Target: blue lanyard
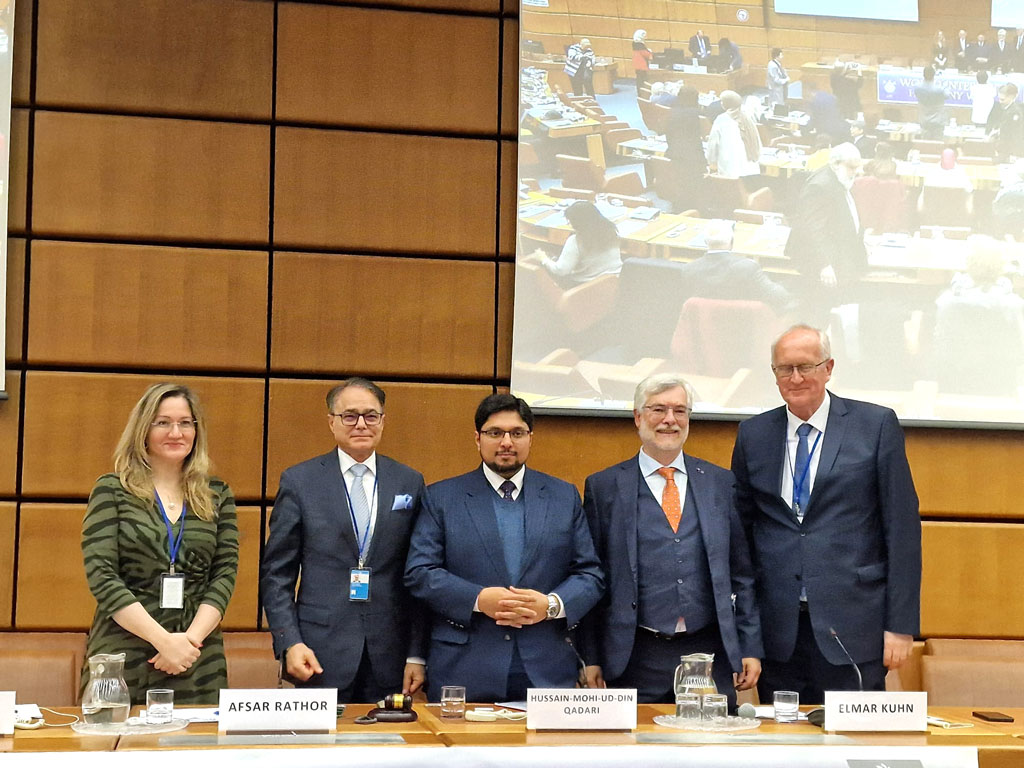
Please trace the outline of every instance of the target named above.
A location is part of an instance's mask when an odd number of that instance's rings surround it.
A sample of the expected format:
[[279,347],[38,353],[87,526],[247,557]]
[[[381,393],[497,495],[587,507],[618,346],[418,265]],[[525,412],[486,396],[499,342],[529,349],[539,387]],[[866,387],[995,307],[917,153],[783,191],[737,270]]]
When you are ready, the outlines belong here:
[[[343,484],[348,504],[348,508],[357,540],[359,567],[362,568],[364,559],[364,553],[367,547],[369,533],[372,526],[374,504],[376,499],[378,480],[378,476],[374,472],[374,482],[371,497],[368,501],[370,513],[370,518],[362,535],[360,536],[356,519],[352,507],[352,502],[350,493],[347,484],[343,479]],[[355,481],[362,483],[362,477],[356,477]]]
[[795,507],[799,508],[799,503],[804,485],[808,478],[808,474],[810,469],[813,456],[823,433],[819,431],[811,449],[808,454],[807,463],[798,481],[794,474],[794,499],[798,500]]
[[170,573],[175,573],[175,566],[176,558],[182,542],[186,519],[186,505],[184,501],[182,503],[182,510],[180,518],[180,525],[177,538],[173,538],[172,525],[164,509],[164,507],[158,493],[154,490],[154,495],[167,529],[170,567]]

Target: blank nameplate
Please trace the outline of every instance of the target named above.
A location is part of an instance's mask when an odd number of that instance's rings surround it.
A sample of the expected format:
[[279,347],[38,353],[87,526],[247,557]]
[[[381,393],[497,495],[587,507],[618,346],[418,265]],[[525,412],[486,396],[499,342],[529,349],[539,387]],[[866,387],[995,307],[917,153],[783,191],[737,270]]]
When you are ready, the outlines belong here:
[[5,735],[14,735],[15,709],[15,705],[16,691],[0,691],[0,734]]
[[259,732],[284,735],[293,732],[318,732],[327,733],[335,731],[337,720],[337,688],[299,688],[293,689],[224,689],[220,690],[218,729],[219,733]]
[[895,731],[927,731],[927,692],[893,692],[879,691],[863,692],[841,691],[825,691],[825,716],[824,727],[826,731],[863,731],[872,732]]
[[527,689],[527,728],[533,730],[635,730],[637,722],[637,689]]
[[406,743],[404,738],[400,734],[382,733],[372,733],[344,734],[336,733],[332,734],[201,734],[189,735],[185,734],[161,737],[158,742],[161,747],[220,746],[280,746],[357,745],[402,745]]

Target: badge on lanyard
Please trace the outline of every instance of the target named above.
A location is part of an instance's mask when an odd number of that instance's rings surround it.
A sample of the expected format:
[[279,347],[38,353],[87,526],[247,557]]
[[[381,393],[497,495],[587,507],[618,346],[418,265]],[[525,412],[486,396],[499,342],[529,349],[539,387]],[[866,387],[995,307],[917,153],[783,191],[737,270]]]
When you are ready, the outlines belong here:
[[352,568],[350,571],[350,578],[349,599],[352,601],[369,601],[370,597],[370,577],[371,571],[367,568]]
[[[350,576],[349,597],[350,601],[357,601],[368,602],[370,598],[370,582],[371,570],[364,567],[364,563],[370,531],[370,524],[368,520],[364,531],[360,534],[350,495],[347,486],[343,484],[347,498],[349,511],[357,541],[358,559],[358,567],[350,569]],[[375,475],[370,504],[376,504],[377,486],[378,479]],[[361,482],[361,478],[357,478],[357,482]]]
[[160,575],[160,609],[182,609],[184,605],[184,596],[185,574],[175,573],[176,558],[181,546],[186,523],[186,506],[183,500],[178,535],[174,538],[172,526],[158,493],[154,492],[155,498],[166,526],[168,539],[169,571]]

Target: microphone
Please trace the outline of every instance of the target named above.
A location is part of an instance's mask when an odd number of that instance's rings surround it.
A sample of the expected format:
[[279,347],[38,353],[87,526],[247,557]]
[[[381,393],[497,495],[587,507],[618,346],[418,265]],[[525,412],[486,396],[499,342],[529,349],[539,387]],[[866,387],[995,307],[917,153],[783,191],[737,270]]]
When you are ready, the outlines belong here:
[[863,681],[861,671],[844,645],[833,627],[829,627],[829,632],[831,636],[835,640],[850,663],[853,667],[856,673],[858,681],[858,690],[863,693]]
[[737,714],[739,717],[748,718],[756,718],[756,709],[751,703],[743,703],[738,707]]

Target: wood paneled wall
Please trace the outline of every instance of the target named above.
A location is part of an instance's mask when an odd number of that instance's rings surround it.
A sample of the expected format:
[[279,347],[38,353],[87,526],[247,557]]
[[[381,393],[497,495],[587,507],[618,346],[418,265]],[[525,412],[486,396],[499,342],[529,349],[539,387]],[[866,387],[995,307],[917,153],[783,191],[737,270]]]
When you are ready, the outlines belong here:
[[[260,545],[281,469],[332,447],[322,396],[337,379],[356,372],[379,380],[388,391],[388,419],[382,450],[436,480],[473,467],[472,412],[480,397],[508,383],[512,322],[518,9],[512,0],[408,0],[325,2],[253,0],[19,0],[15,40],[7,310],[7,401],[0,403],[0,628],[85,629],[94,608],[84,583],[79,548],[81,514],[94,478],[110,469],[110,456],[129,409],[147,384],[170,377],[196,386],[206,408],[216,469],[238,496],[243,562],[226,624],[238,630],[259,627],[256,576]],[[1024,520],[1021,433],[910,429],[908,445],[926,522],[924,634],[1024,637],[1024,625],[1007,613],[1006,594],[1019,579],[1014,556]],[[581,484],[587,475],[635,452],[637,442],[628,419],[546,417],[539,420],[531,465]],[[740,5],[659,0],[551,0],[550,13],[661,18],[666,35],[691,34],[688,19],[699,19],[714,37]],[[770,18],[774,35],[788,28],[811,48],[838,35],[868,35],[869,24]],[[728,465],[736,425],[699,421],[691,428],[690,452]],[[921,40],[936,26],[976,28],[987,11],[971,0],[960,18],[939,12],[939,0],[922,0]]]
[[[620,62],[620,72],[632,76],[632,37],[637,28],[647,31],[649,48],[657,52],[669,47],[686,49],[690,37],[700,28],[715,42],[725,36],[740,46],[746,64],[751,65],[752,75],[760,75],[769,59],[772,46],[786,49],[786,65],[794,68],[807,61],[857,55],[912,57],[930,62],[932,41],[938,28],[944,31],[948,41],[956,38],[958,29],[965,28],[971,41],[982,32],[993,42],[996,36],[990,26],[990,0],[966,0],[954,4],[944,0],[919,0],[919,23],[908,23],[830,18],[775,13],[773,0],[750,2],[739,0],[549,0],[549,7],[532,7],[521,14],[522,36],[542,41],[547,52],[561,53],[569,43],[588,36],[598,56],[611,56]],[[759,85],[764,77],[751,80]]]

